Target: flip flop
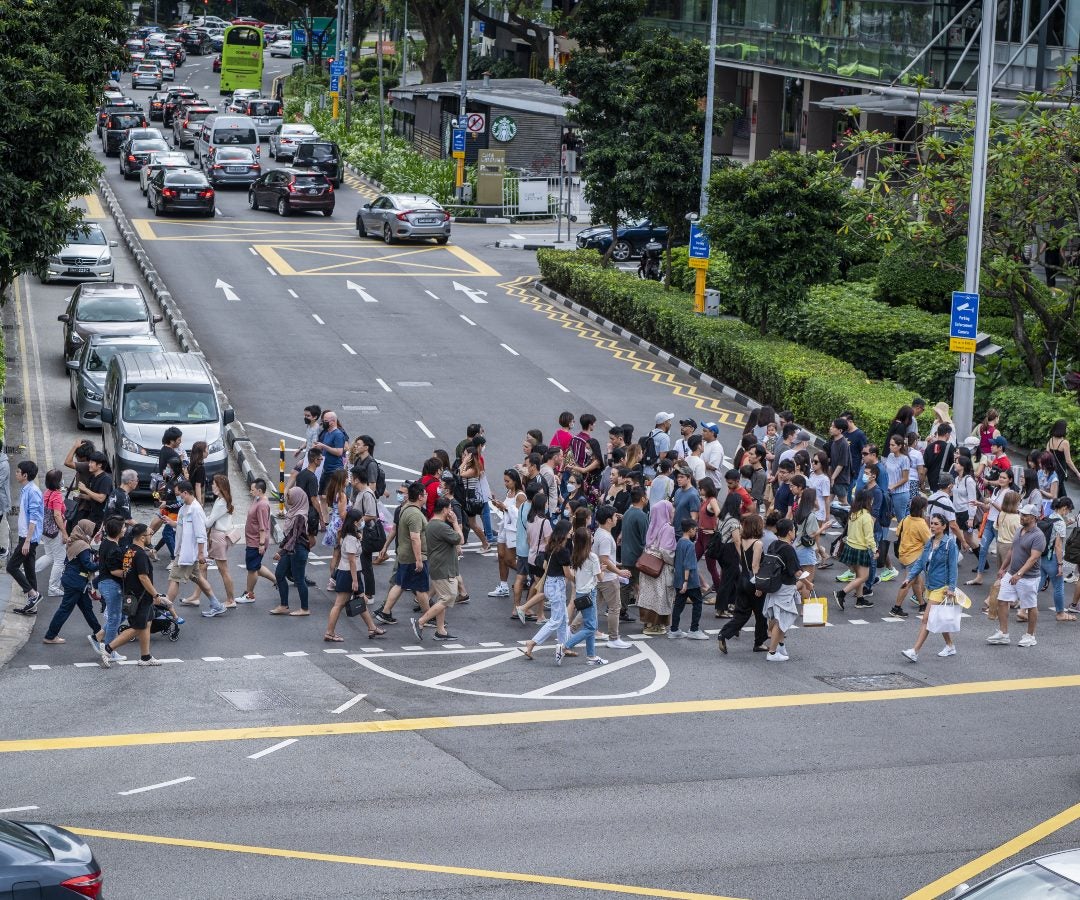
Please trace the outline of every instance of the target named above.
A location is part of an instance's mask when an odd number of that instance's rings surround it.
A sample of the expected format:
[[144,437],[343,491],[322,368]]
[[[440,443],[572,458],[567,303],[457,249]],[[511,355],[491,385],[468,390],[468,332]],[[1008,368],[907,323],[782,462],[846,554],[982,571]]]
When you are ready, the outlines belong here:
[[978,586],[982,585],[982,581],[973,579],[964,582],[966,586]]
[[373,631],[369,631],[369,640],[372,640],[378,637],[385,636],[386,632],[384,629],[378,628]]

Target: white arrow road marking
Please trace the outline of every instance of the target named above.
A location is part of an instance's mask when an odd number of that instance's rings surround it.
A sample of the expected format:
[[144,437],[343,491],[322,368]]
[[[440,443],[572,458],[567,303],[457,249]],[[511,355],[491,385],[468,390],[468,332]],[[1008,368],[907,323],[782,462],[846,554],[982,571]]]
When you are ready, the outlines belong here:
[[376,299],[366,292],[364,288],[351,281],[347,281],[346,286],[348,290],[355,291],[362,299],[365,303],[378,303]]
[[232,286],[219,278],[216,280],[215,289],[223,289],[225,299],[229,301],[238,301],[241,299],[233,290]]
[[487,292],[473,288],[468,287],[454,280],[453,285],[454,290],[465,293],[474,303],[485,304],[488,302],[482,298],[487,296]]

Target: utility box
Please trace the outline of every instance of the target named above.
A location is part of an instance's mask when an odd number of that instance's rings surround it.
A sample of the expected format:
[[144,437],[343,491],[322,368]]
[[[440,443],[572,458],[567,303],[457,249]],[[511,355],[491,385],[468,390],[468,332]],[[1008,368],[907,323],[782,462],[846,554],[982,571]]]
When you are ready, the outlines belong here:
[[705,289],[704,294],[705,317],[719,317],[720,313],[720,292],[715,289]]
[[505,173],[505,150],[479,149],[477,159],[477,203],[482,206],[496,206],[501,207],[503,203],[503,185]]

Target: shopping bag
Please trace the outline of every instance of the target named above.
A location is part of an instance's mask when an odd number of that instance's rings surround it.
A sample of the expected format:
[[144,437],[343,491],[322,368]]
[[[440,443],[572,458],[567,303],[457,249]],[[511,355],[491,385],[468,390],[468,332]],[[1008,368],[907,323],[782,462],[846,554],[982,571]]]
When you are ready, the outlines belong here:
[[803,626],[823,626],[827,624],[827,610],[828,606],[826,597],[811,597],[803,600]]
[[947,634],[959,633],[961,621],[961,606],[953,601],[930,606],[927,624],[927,629],[930,633]]

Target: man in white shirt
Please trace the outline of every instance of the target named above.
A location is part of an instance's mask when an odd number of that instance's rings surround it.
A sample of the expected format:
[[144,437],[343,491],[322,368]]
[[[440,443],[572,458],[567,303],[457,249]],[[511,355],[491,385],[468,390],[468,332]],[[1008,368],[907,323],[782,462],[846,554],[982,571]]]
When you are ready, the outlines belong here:
[[791,447],[783,451],[780,455],[776,465],[788,459],[793,459],[796,453],[800,450],[807,450],[809,453],[809,447],[812,440],[812,434],[803,430],[799,430],[796,435],[794,442]]
[[593,551],[597,554],[600,564],[597,588],[597,612],[604,608],[607,618],[607,647],[613,649],[630,649],[634,646],[631,642],[621,639],[619,633],[619,621],[621,609],[619,583],[620,578],[629,579],[630,571],[619,568],[616,562],[616,543],[611,532],[617,520],[617,514],[613,506],[603,505],[596,510],[597,529],[594,535]]
[[696,433],[697,423],[694,419],[687,418],[680,421],[680,438],[674,442],[672,449],[679,460],[687,458],[691,452],[688,442],[689,438]]
[[702,457],[704,444],[701,435],[693,434],[687,441],[689,452],[684,461],[684,465],[688,467],[695,482],[695,484],[699,484],[707,475],[704,461]]
[[718,488],[725,484],[724,477],[726,469],[724,462],[724,451],[718,439],[719,427],[715,422],[703,423],[701,435],[703,442],[702,452],[701,456],[704,463],[706,476],[712,479]]
[[[225,614],[226,608],[214,593],[213,589],[203,573],[206,562],[207,534],[205,512],[196,499],[190,482],[183,480],[177,482],[176,491],[184,505],[178,510],[176,528],[176,555],[170,567],[167,598],[170,603],[175,600],[181,585],[186,581],[194,581],[210,601],[209,608],[201,613],[203,617],[210,618]],[[199,600],[181,601],[182,605],[199,606]]]

